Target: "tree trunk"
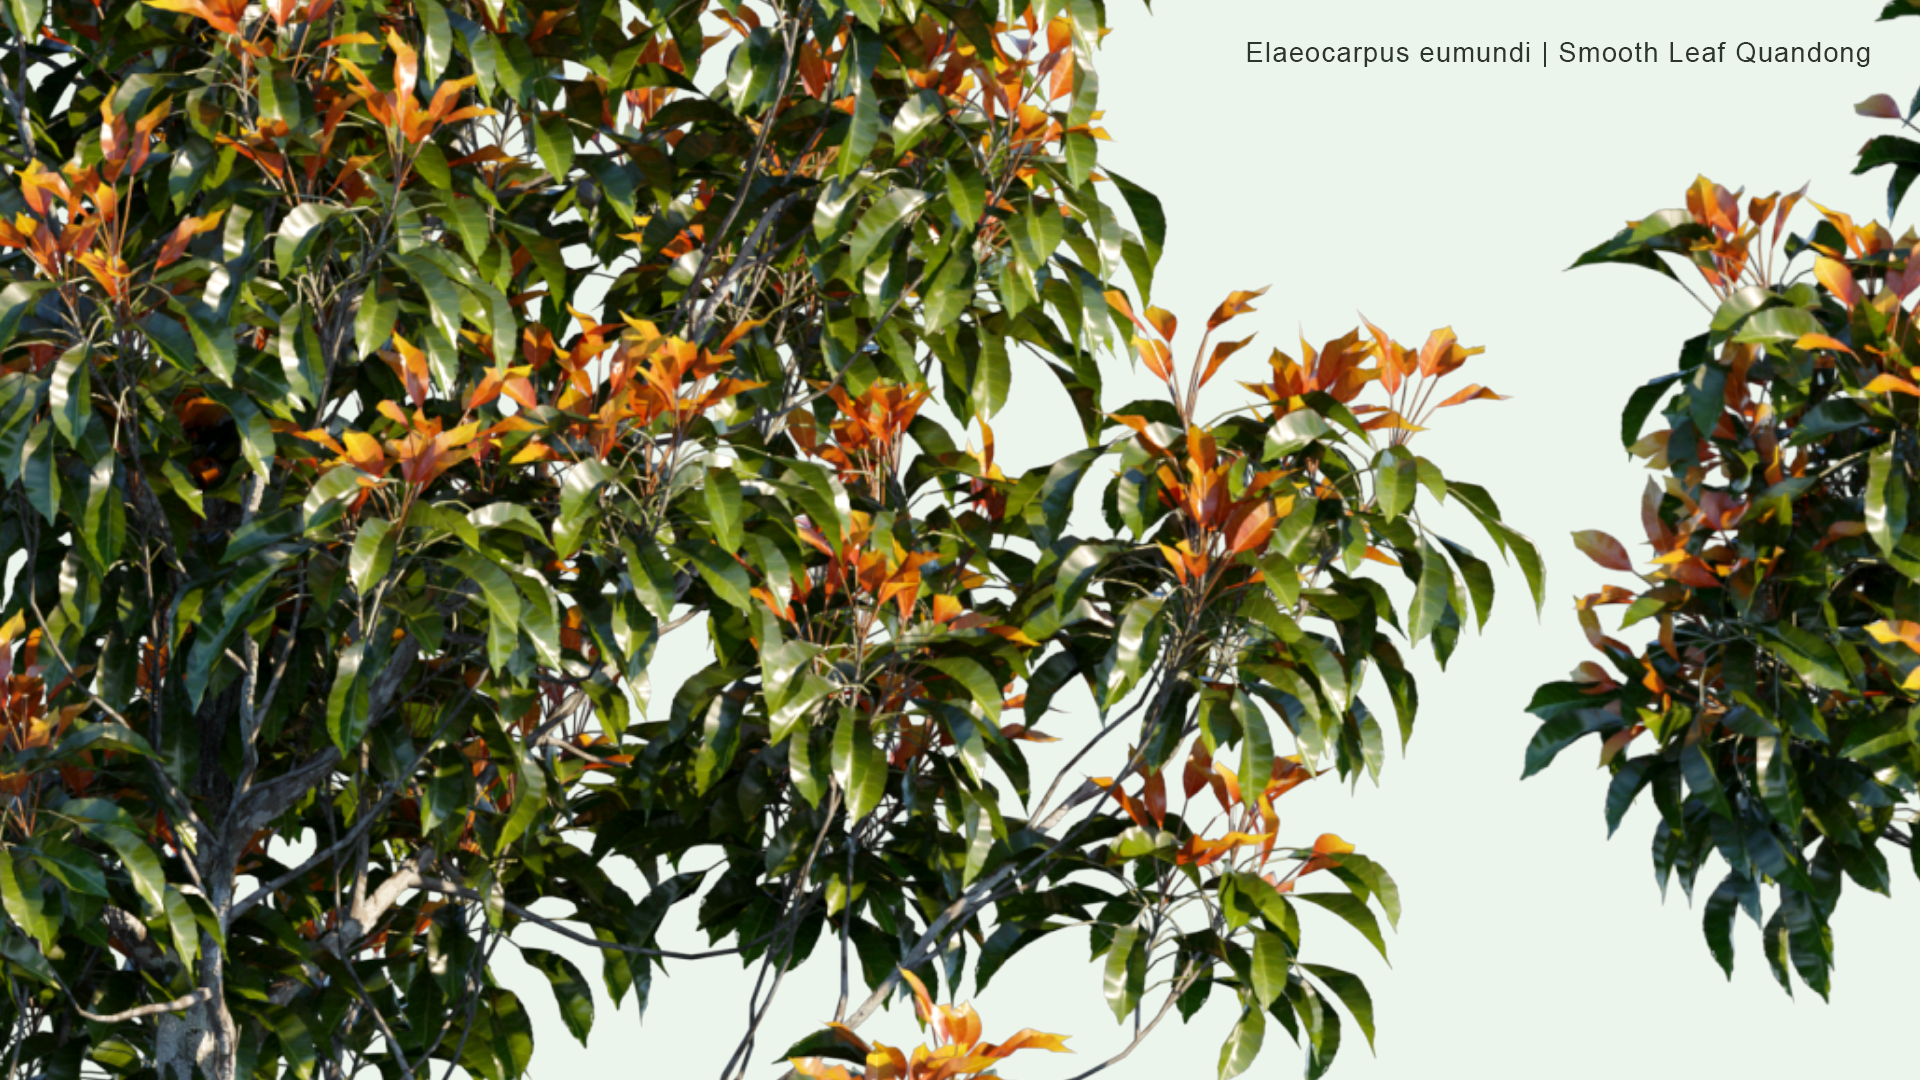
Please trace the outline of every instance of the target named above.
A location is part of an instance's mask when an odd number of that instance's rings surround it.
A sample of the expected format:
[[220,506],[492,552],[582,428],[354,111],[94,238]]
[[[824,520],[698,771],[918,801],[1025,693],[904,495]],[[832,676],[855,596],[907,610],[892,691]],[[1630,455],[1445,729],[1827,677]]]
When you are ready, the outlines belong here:
[[181,1013],[163,1015],[158,1025],[154,1055],[160,1080],[237,1080],[237,1028],[224,999],[223,959],[217,944],[208,936],[203,936],[198,985],[211,991],[210,999]]

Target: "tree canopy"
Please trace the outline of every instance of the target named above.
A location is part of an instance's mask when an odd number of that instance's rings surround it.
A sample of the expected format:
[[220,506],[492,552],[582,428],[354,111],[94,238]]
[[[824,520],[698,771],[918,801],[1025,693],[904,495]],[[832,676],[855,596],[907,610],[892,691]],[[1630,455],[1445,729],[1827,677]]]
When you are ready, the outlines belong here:
[[[1443,662],[1494,601],[1488,563],[1422,522],[1423,508],[1456,502],[1542,594],[1540,560],[1482,487],[1450,478],[1409,444],[1436,411],[1498,396],[1478,385],[1433,391],[1477,352],[1443,329],[1408,348],[1375,326],[1249,366],[1223,332],[1261,293],[1234,291],[1173,351],[1179,320],[1150,302],[1168,216],[1155,197],[1100,165],[1096,58],[1106,16],[1097,0],[627,0],[100,0],[8,0],[0,62],[0,462],[5,771],[0,774],[5,1050],[29,1074],[420,1077],[436,1061],[491,1080],[527,1075],[534,1048],[526,1003],[492,973],[503,945],[544,975],[574,1037],[599,1024],[587,973],[515,932],[536,925],[597,949],[606,996],[641,1009],[666,961],[748,962],[762,972],[727,1077],[782,1059],[809,1076],[963,1076],[1060,1039],[1028,1030],[989,1044],[973,1012],[933,1001],[1055,931],[1090,925],[1107,1002],[1138,1034],[1221,993],[1239,1004],[1217,1071],[1244,1072],[1273,1021],[1306,1045],[1313,1076],[1334,1061],[1345,1015],[1372,1042],[1372,1003],[1358,977],[1314,962],[1302,927],[1343,921],[1380,949],[1400,907],[1392,876],[1338,836],[1280,827],[1275,799],[1320,775],[1378,777],[1391,729],[1410,736],[1418,703],[1408,653],[1424,644]],[[1016,476],[997,465],[993,420],[1015,390],[1056,396],[1085,446]],[[824,1032],[761,1030],[784,973],[814,955],[839,957],[842,993]],[[898,1051],[854,1033],[893,994],[911,995],[936,1045]],[[651,701],[654,649],[668,633],[706,634],[708,662]],[[1136,362],[1166,388],[1163,399],[1104,402],[1103,374]],[[1068,768],[1039,784],[1022,747],[1055,736],[1075,744]],[[712,944],[702,952],[659,940],[664,917],[685,903]],[[1244,373],[1248,396],[1219,418],[1200,412],[1202,387]],[[636,864],[648,888],[629,892],[604,869],[610,857]],[[1059,718],[1069,687],[1097,716]],[[1376,575],[1407,579],[1400,605]]]
[[[1704,903],[1704,933],[1714,959],[1732,976],[1734,922],[1743,912],[1761,928],[1767,965],[1789,993],[1794,973],[1825,999],[1833,964],[1832,915],[1847,885],[1888,894],[1894,873],[1886,851],[1920,869],[1913,841],[1920,776],[1920,548],[1909,503],[1920,486],[1920,341],[1907,300],[1920,290],[1919,238],[1806,200],[1807,190],[1749,198],[1702,177],[1688,188],[1684,208],[1656,211],[1580,257],[1575,266],[1621,262],[1676,276],[1664,256],[1698,274],[1712,299],[1710,329],[1683,344],[1676,369],[1635,390],[1622,416],[1622,443],[1652,471],[1640,509],[1652,563],[1638,563],[1619,540],[1598,530],[1575,533],[1574,542],[1601,567],[1637,577],[1634,586],[1607,585],[1578,599],[1579,620],[1607,665],[1585,660],[1568,680],[1541,686],[1529,708],[1542,722],[1525,754],[1529,776],[1589,733],[1603,736],[1599,762],[1611,772],[1604,808],[1610,835],[1635,800],[1650,792],[1660,814],[1652,840],[1653,869],[1662,892],[1676,876],[1687,896],[1716,852],[1728,867]],[[1920,170],[1920,142],[1884,134],[1861,149],[1856,174],[1890,166],[1889,221]],[[1644,623],[1656,636],[1638,648],[1605,633],[1599,609],[1625,604],[1620,630]],[[1864,116],[1910,121],[1890,95],[1877,94],[1854,107]],[[1811,208],[1797,234],[1787,221],[1804,200]],[[1897,0],[1884,17],[1920,13]]]

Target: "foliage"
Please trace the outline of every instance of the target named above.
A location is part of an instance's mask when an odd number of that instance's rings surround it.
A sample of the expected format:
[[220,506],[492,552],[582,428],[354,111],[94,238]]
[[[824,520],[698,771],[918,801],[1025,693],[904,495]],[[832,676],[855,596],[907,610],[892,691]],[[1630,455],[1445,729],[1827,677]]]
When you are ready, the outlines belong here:
[[[1660,888],[1674,875],[1691,898],[1697,876],[1716,851],[1730,868],[1705,902],[1705,935],[1714,958],[1732,975],[1732,923],[1743,910],[1761,929],[1769,967],[1791,993],[1790,971],[1825,998],[1832,965],[1831,917],[1846,882],[1884,895],[1893,876],[1884,847],[1912,849],[1920,744],[1920,546],[1908,509],[1920,456],[1916,428],[1920,343],[1907,301],[1920,287],[1914,232],[1900,236],[1813,203],[1820,218],[1801,236],[1786,225],[1805,192],[1749,199],[1701,177],[1687,192],[1686,209],[1654,213],[1583,256],[1576,265],[1619,261],[1669,271],[1663,254],[1693,265],[1715,301],[1709,330],[1684,344],[1678,368],[1635,391],[1623,416],[1623,443],[1652,470],[1640,515],[1654,556],[1642,571],[1620,541],[1596,530],[1574,534],[1577,546],[1603,567],[1639,577],[1636,587],[1607,585],[1576,604],[1589,640],[1613,669],[1584,661],[1569,680],[1541,687],[1529,708],[1542,722],[1526,752],[1528,776],[1588,734],[1603,736],[1599,761],[1612,774],[1604,805],[1610,834],[1634,800],[1649,790],[1660,813],[1651,850]],[[1599,608],[1625,604],[1621,628],[1651,622],[1658,635],[1637,650],[1603,631]],[[1664,398],[1663,426],[1642,437],[1642,426]],[[1762,885],[1779,889],[1772,912],[1763,914]],[[1877,139],[1862,154],[1865,167],[1882,152]],[[1913,175],[1894,179],[1894,206]],[[1884,94],[1858,107],[1879,116]]]
[[[1210,425],[1195,419],[1200,391],[1246,341],[1209,343],[1257,294],[1223,302],[1184,375],[1170,357],[1176,321],[1146,305],[1166,223],[1154,197],[1096,166],[1098,4],[818,0],[783,5],[513,0],[11,1],[0,82],[9,134],[0,231],[0,556],[17,568],[5,597],[4,951],[8,1053],[31,1073],[416,1076],[438,1061],[493,1080],[527,1074],[534,1043],[526,1005],[492,973],[503,944],[547,977],[570,1033],[585,1042],[597,1016],[584,973],[515,932],[534,924],[598,949],[607,997],[642,1009],[665,960],[736,956],[766,973],[725,1075],[745,1075],[779,977],[828,942],[844,972],[835,1019],[850,1034],[901,986],[976,979],[1054,930],[1089,923],[1115,1014],[1139,1014],[1151,969],[1189,1015],[1217,983],[1241,1003],[1220,1073],[1246,1068],[1271,1017],[1308,1038],[1316,1075],[1339,1047],[1336,997],[1372,1039],[1371,1004],[1357,977],[1301,961],[1300,899],[1382,941],[1370,904],[1397,918],[1393,879],[1338,838],[1282,843],[1273,799],[1321,771],[1378,775],[1386,737],[1358,690],[1377,667],[1406,738],[1418,699],[1389,626],[1444,659],[1494,600],[1487,564],[1422,525],[1419,508],[1457,500],[1541,588],[1538,559],[1486,495],[1410,451],[1433,384],[1473,355],[1444,330],[1410,351],[1376,329],[1271,362],[1254,404]],[[996,465],[991,420],[1008,399],[1018,355],[1023,394],[1060,383],[1087,447],[1016,477]],[[1037,801],[1023,748],[1066,686],[1084,685],[1102,717]],[[660,637],[687,626],[710,640],[710,662],[653,708],[648,673]],[[1126,349],[1166,381],[1169,399],[1101,411],[1102,363]],[[693,905],[711,951],[667,951],[658,930],[675,904]],[[1107,469],[1102,533],[1075,535],[1075,493]],[[1366,562],[1397,566],[1414,587],[1403,621]],[[1169,814],[1162,771],[1184,752],[1188,808]],[[612,856],[637,864],[649,888],[629,893],[603,869]],[[1190,802],[1205,787],[1221,806],[1220,832]],[[1291,893],[1321,870],[1338,891]],[[1376,380],[1388,403],[1348,406]],[[1111,780],[1074,771],[1099,752]],[[850,1010],[851,969],[872,993]],[[1472,385],[1440,405],[1494,396]]]

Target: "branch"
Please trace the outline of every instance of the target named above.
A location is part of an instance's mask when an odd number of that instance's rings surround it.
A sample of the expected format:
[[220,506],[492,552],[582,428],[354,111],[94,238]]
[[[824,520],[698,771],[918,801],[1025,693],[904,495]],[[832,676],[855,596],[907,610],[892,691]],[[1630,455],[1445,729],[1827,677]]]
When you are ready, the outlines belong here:
[[[341,760],[338,748],[330,747],[278,777],[250,789],[236,802],[227,819],[225,835],[232,837],[248,837],[306,794],[314,783]],[[419,650],[418,640],[410,636],[405,639],[373,682],[369,695],[368,715],[371,722],[378,722],[391,704],[401,681],[412,666]]]
[[110,905],[103,908],[100,917],[115,942],[120,945],[126,956],[140,969],[155,972],[163,970],[167,962],[165,955],[154,942],[145,925],[127,911]]
[[[744,946],[712,950],[699,953],[683,953],[602,941],[579,933],[554,920],[537,915],[510,901],[501,901],[505,911],[524,921],[535,924],[576,942],[604,950],[667,959],[696,960],[739,953]],[[423,876],[417,884],[418,888],[474,902],[486,902],[486,898],[476,891],[443,879]],[[769,935],[748,944],[757,944]]]
[[1186,975],[1171,988],[1162,1006],[1151,1021],[1135,1035],[1132,1041],[1117,1054],[1103,1062],[1069,1079],[1084,1080],[1122,1061],[1141,1045],[1166,1015],[1173,1005],[1198,977],[1200,970],[1197,965],[1190,965]]
[[94,1023],[111,1024],[124,1022],[162,1014],[183,1011],[205,1003],[212,998],[212,991],[204,987],[171,1001],[141,1006],[117,1013],[104,1015],[91,1013],[75,1004],[75,1012],[83,1018]]

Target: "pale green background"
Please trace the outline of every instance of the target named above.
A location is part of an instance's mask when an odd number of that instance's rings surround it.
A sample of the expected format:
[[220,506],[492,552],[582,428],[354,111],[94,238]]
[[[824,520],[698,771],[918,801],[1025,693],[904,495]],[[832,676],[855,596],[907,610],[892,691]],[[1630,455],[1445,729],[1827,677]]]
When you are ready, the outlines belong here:
[[[1632,387],[1665,370],[1706,316],[1680,289],[1641,270],[1561,270],[1631,217],[1678,204],[1696,172],[1760,194],[1813,181],[1812,197],[1861,218],[1884,215],[1884,175],[1848,177],[1858,145],[1894,126],[1853,116],[1850,105],[1876,91],[1907,101],[1920,80],[1920,19],[1876,25],[1877,0],[1841,4],[1653,2],[1569,5],[1379,2],[1362,5],[1163,0],[1151,16],[1134,0],[1110,0],[1112,33],[1098,61],[1110,143],[1102,161],[1161,196],[1171,224],[1156,300],[1182,317],[1189,351],[1210,308],[1229,288],[1274,287],[1235,330],[1262,334],[1225,375],[1258,379],[1267,348],[1338,336],[1364,314],[1403,339],[1451,323],[1465,342],[1489,348],[1456,380],[1485,382],[1514,399],[1451,410],[1413,445],[1454,475],[1490,486],[1511,522],[1538,540],[1549,568],[1549,606],[1536,620],[1517,570],[1501,569],[1499,608],[1484,638],[1467,637],[1446,676],[1424,669],[1422,720],[1407,757],[1390,759],[1379,788],[1310,784],[1283,800],[1283,841],[1337,831],[1392,869],[1407,906],[1388,966],[1334,919],[1307,917],[1307,953],[1361,973],[1372,987],[1381,1035],[1375,1059],[1350,1023],[1334,1076],[1351,1080],[1549,1073],[1562,1080],[1805,1070],[1892,1068],[1910,1073],[1915,879],[1899,864],[1892,901],[1850,888],[1837,916],[1834,1002],[1783,996],[1767,972],[1752,924],[1740,922],[1736,977],[1723,979],[1677,886],[1662,906],[1646,852],[1653,812],[1639,807],[1607,843],[1594,743],[1579,744],[1545,775],[1520,783],[1521,751],[1534,726],[1522,710],[1533,687],[1591,656],[1571,613],[1570,596],[1622,579],[1584,561],[1567,540],[1574,528],[1604,527],[1642,554],[1636,502],[1646,475],[1618,450],[1618,413]],[[567,1036],[541,978],[502,951],[504,976],[524,991],[538,1020],[537,1076],[717,1074],[743,1028],[751,973],[723,958],[657,978],[644,1026],[605,1002],[589,1050]],[[1823,42],[1871,45],[1871,67],[1640,66],[1635,68],[1248,65],[1247,40],[1390,45],[1509,44],[1525,37],[1605,43]],[[1079,933],[1066,932],[1012,960],[978,1002],[991,1039],[1026,1025],[1070,1034],[1077,1054],[1014,1058],[1009,1077],[1067,1078],[1124,1046]],[[1079,430],[1055,381],[1018,366],[1012,399],[997,423],[1004,461],[1022,468],[1073,449]],[[1112,1077],[1210,1077],[1232,1014],[1219,995],[1187,1028],[1172,1019]],[[838,973],[824,941],[812,965],[789,977],[754,1057],[763,1062],[832,1013]],[[656,715],[705,645],[696,625],[670,636],[653,673]],[[1275,1024],[1253,1076],[1295,1076],[1303,1057]],[[897,1044],[919,1040],[908,1011],[899,1007],[870,1021],[862,1034]],[[1070,740],[1092,726],[1085,707],[1045,726]],[[684,904],[669,925],[683,946],[703,946]],[[1149,392],[1110,375],[1109,406]],[[1050,776],[1066,754],[1040,752],[1034,774]],[[563,944],[597,983],[598,958]],[[1491,557],[1477,528],[1451,532]],[[1708,892],[1724,870],[1711,865],[1700,880]]]

